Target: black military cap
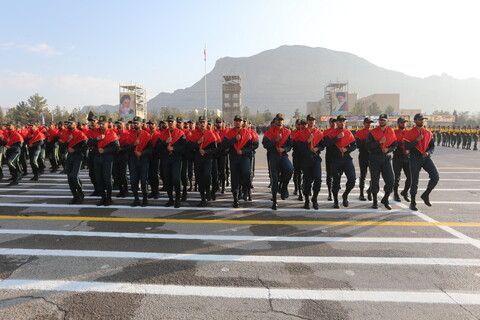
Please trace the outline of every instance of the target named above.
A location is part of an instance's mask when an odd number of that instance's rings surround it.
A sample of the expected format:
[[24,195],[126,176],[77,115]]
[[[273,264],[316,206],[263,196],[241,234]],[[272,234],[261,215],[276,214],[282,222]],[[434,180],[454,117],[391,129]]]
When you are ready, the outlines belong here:
[[96,116],[92,116],[87,119],[89,121],[98,121],[98,117]]
[[68,124],[69,123],[76,123],[77,121],[77,120],[73,115],[71,116],[67,119]]
[[302,119],[297,119],[295,122],[296,126],[298,123],[298,125],[302,124]]
[[312,114],[308,114],[307,116],[307,120],[316,120],[314,115]]
[[59,125],[63,125],[64,124],[63,121],[60,121],[56,124]]
[[388,120],[388,115],[384,113],[383,113],[379,115],[379,120]]
[[190,119],[189,121],[188,119],[188,123],[195,124],[195,120]]
[[218,116],[215,120],[216,123],[222,123],[222,119],[219,117]]
[[397,123],[401,123],[408,122],[408,120],[404,119],[406,118],[400,117],[397,119]]
[[365,123],[373,123],[374,121],[370,119],[372,118],[368,117],[365,117],[363,121]]
[[126,122],[124,121],[126,120],[122,117],[120,117],[116,122],[115,120],[115,124],[122,123]]
[[342,115],[338,115],[336,120],[339,121],[344,121],[347,119]]
[[183,122],[183,118],[181,117],[177,117],[176,120],[178,122]]
[[154,123],[153,119],[151,119],[147,121],[146,124],[154,124],[155,122]]
[[416,115],[415,113],[414,120],[420,120],[429,119],[425,117],[423,117],[425,116],[421,113],[417,113]]
[[169,115],[166,120],[168,122],[174,122],[175,121],[175,117],[173,115]]
[[337,118],[333,117],[329,119],[329,122],[336,122],[337,120]]
[[142,123],[142,118],[138,116],[136,116],[132,119],[132,123],[134,124],[138,124]]
[[206,122],[206,120],[204,116],[199,116],[198,121],[199,123]]
[[100,124],[103,124],[107,122],[107,118],[103,115],[101,115],[98,120],[99,125]]
[[276,113],[275,120],[284,120],[284,114],[280,113],[278,113],[277,115]]
[[144,124],[146,124],[146,119],[142,119],[142,121],[140,121]]
[[110,118],[109,117],[108,122],[113,122],[113,120],[114,119]]
[[243,121],[242,117],[239,115],[235,115],[234,117],[234,121]]

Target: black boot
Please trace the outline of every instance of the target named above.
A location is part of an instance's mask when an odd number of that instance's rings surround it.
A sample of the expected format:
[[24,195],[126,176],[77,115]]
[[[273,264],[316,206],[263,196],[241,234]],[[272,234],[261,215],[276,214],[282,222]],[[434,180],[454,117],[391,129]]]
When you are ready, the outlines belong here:
[[175,195],[175,199],[174,208],[180,208],[181,204],[181,197],[179,193],[176,193]]
[[394,201],[398,202],[402,202],[401,201],[398,191],[398,188],[395,188],[394,191]]
[[191,192],[193,188],[192,180],[191,182],[190,180],[189,185],[188,191]]
[[163,206],[167,207],[172,207],[170,206],[174,205],[173,196],[173,191],[167,191],[168,196],[169,198],[168,202]]
[[405,201],[410,202],[410,200],[408,196],[408,190],[404,189],[400,194],[402,195],[405,200]]
[[82,190],[83,189],[79,189],[78,191],[77,189],[77,197],[76,204],[82,204],[84,200],[85,195],[84,194]]
[[372,206],[373,209],[378,209],[378,205],[377,196],[375,193],[372,198],[373,199]]
[[225,180],[222,180],[221,183],[221,194],[224,194],[225,192]]
[[316,210],[320,209],[319,208],[318,203],[318,195],[319,191],[314,191],[312,197],[311,202],[312,200],[312,207]]
[[238,199],[238,195],[237,193],[233,193],[233,208],[238,208],[239,206]]
[[134,196],[134,200],[131,205],[131,207],[135,207],[140,205],[140,200],[138,194],[138,190],[136,193],[135,191],[133,192]]
[[344,207],[348,207],[349,205],[348,197],[348,193],[346,192],[344,192],[342,196],[342,203]]
[[142,204],[141,202],[141,207],[147,207],[148,205],[148,197],[146,193],[143,194]]
[[104,206],[108,206],[112,205],[113,201],[112,203],[111,192],[112,191],[107,191],[106,196],[104,203]]
[[306,209],[310,209],[310,202],[309,195],[305,195],[304,199],[305,199],[304,205],[303,208]]
[[247,185],[246,184],[243,188],[243,199],[244,201],[248,201],[248,194],[249,186]]
[[201,198],[201,202],[196,206],[201,207],[206,207],[207,205],[206,197],[205,195],[205,191],[200,191]]
[[429,199],[429,195],[432,190],[427,188],[421,196],[421,198],[428,207],[432,206],[432,204],[431,204]]
[[248,188],[248,201],[252,201],[252,192],[251,188]]
[[99,206],[103,206],[105,204],[106,200],[106,196],[105,192],[102,192],[101,194],[101,198],[99,202],[95,205]]
[[367,200],[364,195],[364,188],[360,188],[360,193],[359,200],[361,201],[365,201]]
[[298,201],[303,201],[303,195],[301,187],[298,191]]
[[281,199],[284,200],[288,198],[289,196],[288,189],[288,185],[287,183],[283,183],[281,189],[280,193],[281,195]]
[[187,201],[187,188],[185,185],[183,188],[181,199],[181,201]]
[[73,196],[72,200],[67,204],[71,204],[72,205],[77,203],[78,195],[77,196],[77,192],[74,188],[73,190],[71,190]]
[[368,201],[372,201],[372,195],[370,187],[367,189],[367,197]]
[[273,202],[272,206],[272,210],[277,210],[277,194],[274,194],[272,198]]
[[333,197],[334,203],[333,208],[338,209],[339,209],[338,194],[338,192],[334,192],[336,193],[333,193]]
[[409,206],[412,211],[418,211],[418,209],[416,205],[415,197],[413,195],[411,198],[410,206]]
[[328,190],[328,201],[332,201],[332,197],[331,186],[327,186]]
[[392,210],[392,208],[389,203],[389,195],[390,195],[389,193],[385,193],[384,197],[382,198],[381,202],[385,207],[386,209],[391,210]]

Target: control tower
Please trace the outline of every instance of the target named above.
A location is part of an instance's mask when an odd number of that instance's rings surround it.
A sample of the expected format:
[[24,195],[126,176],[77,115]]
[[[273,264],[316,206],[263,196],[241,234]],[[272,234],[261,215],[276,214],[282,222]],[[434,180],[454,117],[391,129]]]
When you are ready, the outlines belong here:
[[223,119],[225,123],[233,123],[234,116],[238,114],[241,115],[241,107],[242,103],[241,90],[241,77],[238,75],[224,75],[223,77],[225,82],[222,86],[222,99]]

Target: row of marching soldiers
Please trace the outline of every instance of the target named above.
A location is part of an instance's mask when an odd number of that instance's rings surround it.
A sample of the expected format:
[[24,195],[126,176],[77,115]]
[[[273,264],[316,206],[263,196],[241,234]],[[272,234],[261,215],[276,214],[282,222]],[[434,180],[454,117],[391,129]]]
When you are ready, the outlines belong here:
[[456,146],[458,150],[460,146],[465,150],[472,150],[472,141],[473,143],[473,150],[475,151],[479,150],[477,146],[480,135],[480,127],[477,125],[474,129],[471,125],[460,127],[462,126],[440,126],[432,126],[430,129],[434,135],[437,147],[441,144],[444,147],[450,147],[454,148]]
[[[86,165],[89,171],[89,176],[94,188],[92,195],[101,197],[97,205],[108,206],[112,204],[112,191],[115,184],[119,190],[117,197],[127,197],[129,189],[127,175],[127,167],[130,177],[130,188],[134,196],[133,206],[147,206],[149,198],[159,198],[159,176],[163,182],[163,189],[167,192],[169,200],[165,205],[179,207],[182,201],[187,201],[187,173],[191,170],[195,172],[195,179],[201,198],[200,207],[207,207],[208,201],[215,200],[217,191],[224,193],[226,181],[228,186],[228,171],[231,175],[231,187],[234,198],[234,206],[238,208],[238,199],[251,200],[251,191],[254,168],[254,155],[258,145],[258,135],[251,127],[251,123],[235,115],[235,127],[227,128],[218,117],[213,125],[201,116],[195,126],[195,121],[189,121],[190,125],[184,126],[183,119],[170,116],[158,126],[152,121],[145,122],[139,117],[135,117],[127,124],[121,119],[112,124],[105,116],[96,117],[92,115],[89,119],[89,127],[84,127],[72,116],[55,131],[56,139],[51,140],[59,143],[60,155],[58,163],[51,159],[53,173],[63,163],[73,197],[69,204],[82,204],[85,196],[79,174],[81,168]],[[19,160],[22,147],[27,145],[31,156],[30,160],[35,180],[39,177],[38,162],[42,148],[50,144],[50,136],[52,132],[36,124],[27,126],[30,133],[25,135],[11,123],[6,125],[6,130],[0,132],[0,144],[6,147],[6,160],[12,175],[12,185],[17,184],[24,173]],[[147,194],[148,185],[150,185],[151,193]]]

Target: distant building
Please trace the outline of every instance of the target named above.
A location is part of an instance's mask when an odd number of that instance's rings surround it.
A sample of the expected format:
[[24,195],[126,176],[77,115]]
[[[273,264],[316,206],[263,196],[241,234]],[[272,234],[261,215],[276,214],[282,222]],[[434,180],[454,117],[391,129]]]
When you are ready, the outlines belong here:
[[361,98],[357,100],[357,104],[359,104],[368,116],[368,110],[371,105],[376,104],[379,109],[383,112],[389,107],[391,107],[393,111],[392,115],[396,115],[401,114],[400,109],[400,94],[373,94],[366,97]]
[[233,123],[234,116],[238,114],[241,115],[242,96],[241,95],[241,77],[238,75],[226,75],[222,77],[226,80],[222,87],[222,100],[223,116],[223,120],[227,123]]

